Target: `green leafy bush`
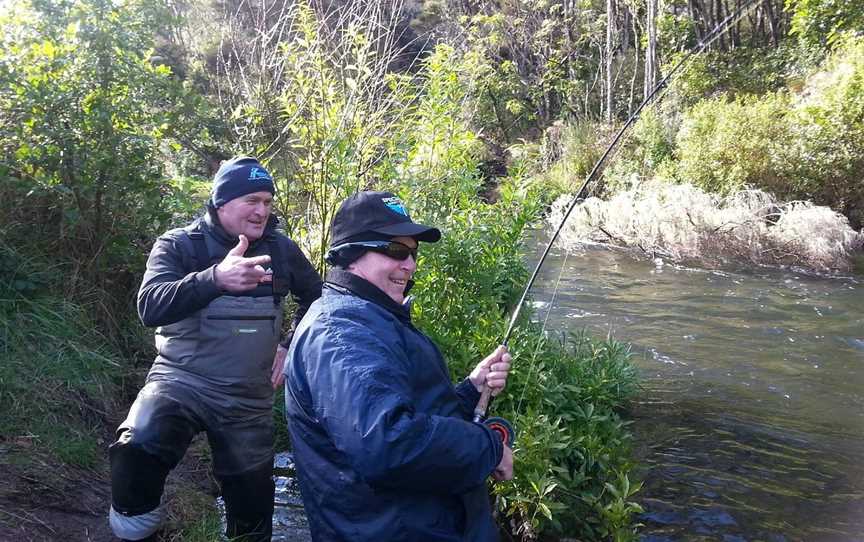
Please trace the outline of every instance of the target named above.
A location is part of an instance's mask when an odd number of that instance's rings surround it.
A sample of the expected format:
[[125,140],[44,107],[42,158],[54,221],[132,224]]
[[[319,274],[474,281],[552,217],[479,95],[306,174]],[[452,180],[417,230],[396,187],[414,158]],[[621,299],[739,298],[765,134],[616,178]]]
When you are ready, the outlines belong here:
[[66,290],[81,298],[101,292],[96,308],[100,314],[98,323],[118,334],[118,316],[128,309],[128,292],[135,288],[135,272],[143,266],[148,238],[161,230],[171,216],[162,205],[173,192],[163,173],[164,142],[176,119],[173,107],[180,90],[167,68],[150,63],[153,40],[152,30],[169,18],[163,7],[145,0],[114,2],[106,0],[80,0],[58,3],[17,0],[0,6],[0,197],[6,202],[0,223],[15,238],[27,238],[33,252],[50,252],[68,275]]
[[860,2],[844,0],[786,0],[787,8],[792,14],[792,34],[797,35],[801,41],[811,45],[834,46],[844,39],[844,33],[859,31],[864,25],[864,7]]
[[546,532],[589,540],[632,540],[636,537],[633,516],[642,509],[632,498],[642,485],[630,481],[630,436],[619,413],[636,391],[636,375],[625,346],[611,340],[599,341],[584,334],[566,335],[558,342],[549,342],[537,334],[538,330],[529,328],[522,340],[531,341],[519,360],[524,364],[511,379],[513,402],[503,401],[497,407],[515,420],[520,431],[516,459],[518,474],[511,486],[501,485],[495,488],[509,514],[517,519],[518,533],[530,539]]
[[676,155],[678,159],[675,174],[678,180],[691,182],[710,191],[725,194],[747,187],[761,188],[783,199],[802,199],[829,206],[845,214],[857,229],[864,221],[864,199],[861,182],[864,175],[864,38],[850,38],[843,43],[818,71],[809,77],[800,93],[794,95],[782,91],[758,97],[714,98],[699,102],[685,114],[677,138]]
[[789,161],[785,168],[789,173],[790,189],[784,195],[797,199],[811,199],[816,203],[830,206],[847,216],[854,227],[859,228],[864,224],[864,37],[844,39],[819,72],[809,78],[788,119],[792,127],[792,137],[784,143],[790,144]]
[[711,192],[729,193],[747,186],[763,186],[782,187],[785,181],[783,153],[790,137],[789,126],[784,120],[789,108],[789,98],[784,94],[777,94],[762,98],[739,98],[732,100],[722,97],[701,101],[685,114],[677,138],[677,154],[679,158],[676,175],[679,180],[688,181]]

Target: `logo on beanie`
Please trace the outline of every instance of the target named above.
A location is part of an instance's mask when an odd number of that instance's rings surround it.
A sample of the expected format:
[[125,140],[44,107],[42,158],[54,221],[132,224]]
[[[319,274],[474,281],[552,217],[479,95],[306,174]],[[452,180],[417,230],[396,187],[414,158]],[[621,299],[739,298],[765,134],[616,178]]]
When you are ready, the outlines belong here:
[[256,167],[252,167],[250,171],[248,179],[250,181],[272,181],[272,178],[267,171],[262,168]]
[[403,202],[399,198],[395,197],[385,197],[387,198],[382,198],[382,202],[391,210],[407,217],[408,215],[407,211],[404,206]]

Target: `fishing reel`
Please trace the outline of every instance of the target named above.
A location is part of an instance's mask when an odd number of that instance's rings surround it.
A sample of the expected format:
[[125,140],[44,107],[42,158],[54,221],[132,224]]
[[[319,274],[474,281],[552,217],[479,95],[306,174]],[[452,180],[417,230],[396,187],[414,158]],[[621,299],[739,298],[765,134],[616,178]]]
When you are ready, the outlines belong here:
[[491,417],[482,422],[499,436],[504,445],[505,445],[512,449],[515,443],[516,434],[513,425],[507,420],[500,417]]

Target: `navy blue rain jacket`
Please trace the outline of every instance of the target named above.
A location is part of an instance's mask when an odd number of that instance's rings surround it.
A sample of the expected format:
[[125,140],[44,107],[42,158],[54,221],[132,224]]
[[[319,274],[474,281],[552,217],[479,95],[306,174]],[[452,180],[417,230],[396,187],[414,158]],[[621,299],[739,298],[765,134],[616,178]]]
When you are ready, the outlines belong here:
[[498,539],[485,482],[502,458],[502,442],[488,427],[470,421],[479,394],[467,379],[454,388],[444,361],[437,347],[411,324],[408,309],[398,304],[369,282],[337,268],[329,274],[320,299],[314,302],[298,327],[286,363],[286,411],[303,500],[314,540],[334,541],[489,541]]

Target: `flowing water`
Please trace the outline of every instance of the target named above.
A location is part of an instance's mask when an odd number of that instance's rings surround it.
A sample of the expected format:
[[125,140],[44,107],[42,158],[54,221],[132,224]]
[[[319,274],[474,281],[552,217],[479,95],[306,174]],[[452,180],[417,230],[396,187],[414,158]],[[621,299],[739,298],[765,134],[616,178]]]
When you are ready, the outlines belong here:
[[617,251],[589,249],[579,252],[552,251],[532,292],[536,319],[548,317],[547,330],[587,330],[630,343],[644,387],[633,408],[635,447],[645,485],[638,499],[645,509],[641,541],[864,541],[864,296],[864,282],[850,278],[820,278],[779,270],[724,272],[685,268],[649,260],[639,261]]

